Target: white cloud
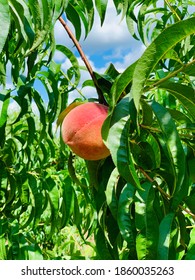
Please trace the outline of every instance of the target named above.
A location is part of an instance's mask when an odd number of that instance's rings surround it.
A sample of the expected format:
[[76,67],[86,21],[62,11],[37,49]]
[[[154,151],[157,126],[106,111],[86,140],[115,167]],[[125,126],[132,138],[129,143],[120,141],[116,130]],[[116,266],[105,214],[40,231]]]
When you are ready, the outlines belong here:
[[[130,34],[126,25],[126,20],[121,21],[121,15],[117,16],[116,10],[112,1],[108,1],[108,5],[105,20],[103,26],[101,26],[99,16],[96,11],[95,16],[94,24],[92,29],[85,40],[81,38],[80,43],[82,48],[86,54],[91,57],[93,54],[100,55],[106,52],[110,52],[107,54],[107,58],[114,58],[114,59],[122,57],[125,50],[128,51],[135,49],[141,46],[141,42],[135,40]],[[55,27],[55,36],[57,44],[65,45],[73,50],[74,50],[72,41],[71,40],[64,29],[58,21]],[[73,32],[74,30],[72,25],[69,21],[68,24]],[[106,59],[105,53],[101,60]]]
[[125,20],[121,21],[121,15],[117,16],[115,8],[112,2],[110,0],[108,6],[105,19],[103,26],[100,25],[99,15],[95,15],[95,23],[93,27],[86,40],[82,42],[83,49],[89,54],[100,53],[111,50],[115,58],[118,53],[120,58],[121,54],[121,50],[130,49],[134,45],[140,44],[140,42],[136,41],[130,34],[127,28]]

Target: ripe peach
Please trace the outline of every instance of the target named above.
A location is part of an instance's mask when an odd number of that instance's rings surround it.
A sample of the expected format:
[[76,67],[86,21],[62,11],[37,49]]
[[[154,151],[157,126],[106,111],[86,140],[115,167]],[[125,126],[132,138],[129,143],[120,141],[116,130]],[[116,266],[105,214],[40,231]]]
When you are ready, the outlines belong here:
[[107,157],[110,153],[109,151],[102,141],[101,130],[103,123],[107,116],[108,110],[106,106],[101,104],[88,102],[83,104],[79,105],[71,110],[65,117],[62,123],[62,127],[61,129],[63,141],[70,147],[73,152],[82,158],[88,160],[98,160]]

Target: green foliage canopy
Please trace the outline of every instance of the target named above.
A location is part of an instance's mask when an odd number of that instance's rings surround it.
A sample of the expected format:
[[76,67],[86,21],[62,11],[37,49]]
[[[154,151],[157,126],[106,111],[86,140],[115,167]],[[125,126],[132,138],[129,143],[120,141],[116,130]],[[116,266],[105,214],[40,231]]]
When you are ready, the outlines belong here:
[[[64,45],[56,45],[54,37],[54,26],[60,15],[74,26],[75,38],[78,42],[83,34],[86,38],[94,25],[94,15],[97,11],[103,26],[109,1],[43,0],[28,1],[0,0],[0,131],[0,259],[76,259],[80,258],[111,259],[195,259],[194,239],[195,203],[195,140],[194,136],[195,124],[195,23],[194,4],[190,1],[161,1],[155,0],[113,1],[116,11],[127,24],[129,35],[145,44],[146,50],[136,62],[129,66],[120,74],[112,63],[104,73],[92,73],[92,80],[83,82],[83,86],[90,85],[98,88],[98,97],[102,95],[109,108],[109,114],[101,131],[105,143],[111,151],[111,156],[101,162],[86,162],[72,155],[52,129],[59,115],[67,106],[69,93],[78,88],[80,80],[80,67],[77,59],[72,51]],[[56,49],[70,60],[70,66],[65,73],[53,59]],[[48,103],[34,85],[37,80],[43,85],[47,94]],[[14,101],[18,106],[20,111],[10,113],[10,108]],[[12,87],[8,86],[7,74],[11,66]],[[39,114],[34,114],[32,107],[35,102]],[[84,253],[81,246],[85,247]]]

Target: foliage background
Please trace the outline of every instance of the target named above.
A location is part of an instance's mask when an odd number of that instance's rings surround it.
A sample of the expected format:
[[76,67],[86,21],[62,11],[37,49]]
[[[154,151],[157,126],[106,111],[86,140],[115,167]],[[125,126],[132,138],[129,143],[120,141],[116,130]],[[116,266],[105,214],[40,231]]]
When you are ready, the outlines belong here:
[[[28,0],[0,0],[0,80],[1,84],[0,103],[0,259],[195,259],[195,198],[194,177],[195,161],[194,155],[195,83],[195,15],[190,11],[194,4],[190,1],[159,1],[155,0],[113,1],[117,12],[126,23],[130,33],[136,40],[140,40],[147,46],[144,54],[121,74],[112,63],[104,73],[92,73],[92,79],[84,82],[82,87],[95,86],[99,102],[108,103],[109,113],[102,130],[103,139],[111,152],[111,157],[97,162],[86,162],[72,154],[53,130],[53,124],[57,121],[59,114],[68,106],[68,95],[78,87],[81,75],[78,61],[71,50],[64,45],[56,45],[54,37],[54,25],[60,16],[73,25],[75,36],[78,41],[83,33],[86,37],[93,27],[95,10],[98,14],[103,25],[108,1]],[[65,72],[53,59],[56,50],[60,51],[70,60],[71,66]],[[45,103],[41,94],[34,86],[37,79],[43,84],[48,96],[48,104]],[[7,87],[7,64],[11,63],[12,90]],[[19,112],[8,113],[12,102],[16,102],[20,108]],[[36,116],[32,109],[34,101],[40,113]]]

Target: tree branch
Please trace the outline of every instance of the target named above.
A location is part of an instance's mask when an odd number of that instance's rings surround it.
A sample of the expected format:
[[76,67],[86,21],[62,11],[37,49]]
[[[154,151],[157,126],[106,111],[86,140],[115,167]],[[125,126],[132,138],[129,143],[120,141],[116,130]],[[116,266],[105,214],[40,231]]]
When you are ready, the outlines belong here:
[[155,87],[156,87],[160,84],[164,82],[177,75],[178,73],[182,72],[188,67],[194,64],[195,64],[195,59],[190,62],[186,64],[185,64],[177,70],[176,70],[169,74],[165,77],[159,80],[153,84],[151,86],[147,87],[146,88],[147,91],[154,88]]
[[73,42],[79,53],[93,81],[96,89],[97,91],[99,103],[106,104],[106,102],[102,92],[98,84],[98,82],[96,78],[92,68],[89,62],[80,45],[78,41],[70,29],[67,24],[63,19],[62,17],[59,17],[59,20],[62,25]]
[[[168,200],[172,199],[171,198],[171,196],[167,193],[157,184],[155,180],[148,175],[140,166],[139,169],[144,176],[149,182],[154,183],[155,183],[156,188],[157,188],[162,195]],[[183,211],[184,211],[192,217],[195,222],[195,214],[193,213],[188,209],[184,207],[180,204],[177,206]]]

